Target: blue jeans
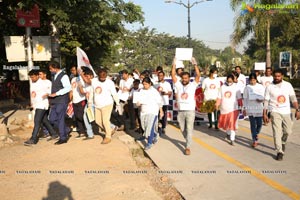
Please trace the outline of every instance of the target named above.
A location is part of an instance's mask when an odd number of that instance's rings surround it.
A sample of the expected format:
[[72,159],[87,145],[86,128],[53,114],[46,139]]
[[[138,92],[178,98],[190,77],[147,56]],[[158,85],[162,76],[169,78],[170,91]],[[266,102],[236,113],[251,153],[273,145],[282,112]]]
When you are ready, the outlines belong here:
[[257,117],[249,116],[250,123],[250,127],[252,136],[253,143],[254,142],[258,140],[257,136],[260,132],[262,127],[262,117]]
[[195,110],[189,110],[185,111],[179,111],[178,113],[177,120],[179,124],[181,131],[186,140],[186,148],[190,148],[192,142],[192,138],[194,126],[195,116]]
[[[87,110],[87,106],[88,106],[86,103],[84,110],[83,118],[86,130],[88,137],[93,137],[94,135],[92,127],[92,124],[89,122],[86,111]],[[93,109],[94,111],[94,106]]]
[[155,132],[155,125],[158,117],[156,116],[155,115],[154,121],[151,127],[150,137],[149,135],[148,139],[148,143],[150,146],[153,142],[153,139],[157,137],[157,134]]

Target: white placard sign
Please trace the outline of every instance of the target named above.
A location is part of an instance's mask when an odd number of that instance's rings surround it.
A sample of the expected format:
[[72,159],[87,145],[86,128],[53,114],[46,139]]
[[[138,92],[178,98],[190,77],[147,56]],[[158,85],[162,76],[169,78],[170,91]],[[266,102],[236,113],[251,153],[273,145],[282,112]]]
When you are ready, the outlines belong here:
[[193,48],[176,48],[175,56],[177,60],[186,60],[190,61],[192,57],[193,53]]
[[265,71],[266,67],[266,63],[264,62],[255,62],[255,65],[254,70],[261,70]]

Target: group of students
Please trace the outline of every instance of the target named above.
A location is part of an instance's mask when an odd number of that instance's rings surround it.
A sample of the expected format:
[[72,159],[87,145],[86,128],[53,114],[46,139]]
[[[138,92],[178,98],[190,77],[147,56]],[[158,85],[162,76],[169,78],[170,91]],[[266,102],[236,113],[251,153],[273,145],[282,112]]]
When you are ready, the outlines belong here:
[[[214,100],[215,104],[214,117],[215,115],[215,129],[223,128],[227,134],[226,138],[232,146],[234,145],[235,137],[238,126],[238,118],[241,111],[244,116],[249,117],[252,140],[252,147],[257,147],[259,136],[263,123],[266,125],[271,121],[272,123],[272,127],[277,160],[282,160],[285,150],[287,139],[292,132],[292,125],[290,101],[296,110],[295,113],[295,117],[298,121],[300,117],[300,112],[298,102],[293,88],[291,84],[283,80],[284,73],[281,69],[274,70],[273,75],[271,67],[267,67],[265,71],[265,76],[260,76],[258,71],[254,72],[249,75],[249,84],[246,84],[246,78],[241,72],[241,68],[237,65],[234,71],[226,77],[225,83],[221,85],[220,81],[216,79],[217,69],[211,69],[209,77],[204,80],[201,87],[204,89],[205,101]],[[212,128],[212,113],[209,113],[208,116],[210,125],[209,128]]]
[[[67,143],[70,130],[65,124],[65,113],[70,100],[72,104],[79,135],[75,138],[93,139],[94,135],[91,121],[87,115],[88,111],[94,115],[94,119],[104,136],[102,144],[110,144],[112,134],[117,130],[125,130],[126,112],[130,120],[130,129],[134,129],[143,134],[142,140],[147,139],[145,150],[150,149],[158,140],[158,135],[164,134],[167,123],[167,111],[170,97],[173,91],[169,82],[165,81],[165,73],[161,67],[157,69],[156,79],[151,78],[148,73],[136,74],[131,78],[127,70],[122,71],[121,80],[117,83],[110,79],[106,70],[101,68],[96,75],[91,68],[85,67],[73,70],[78,71],[70,81],[68,76],[61,70],[59,64],[51,61],[48,68],[53,76],[52,81],[46,80],[45,72],[29,71],[31,82],[31,99],[32,105],[35,110],[33,136],[23,144],[28,145],[36,144],[38,140],[38,132],[43,124],[51,135],[51,139],[60,138],[55,144]],[[203,80],[201,86],[204,91],[205,101],[214,101],[213,113],[208,113],[209,123],[209,129],[213,124],[212,115],[215,120],[215,130],[225,129],[230,144],[234,145],[235,137],[238,126],[238,117],[240,112],[249,117],[252,136],[252,147],[258,146],[258,138],[262,125],[262,120],[266,123],[271,119],[277,155],[277,160],[282,160],[288,135],[291,133],[290,100],[296,109],[296,119],[300,118],[298,104],[293,87],[287,82],[283,80],[283,73],[279,70],[275,70],[272,77],[272,68],[266,68],[265,75],[261,77],[254,73],[249,75],[249,85],[246,84],[246,78],[241,72],[241,68],[237,66],[234,72],[228,75],[223,85],[217,78],[217,68],[211,69],[208,77]],[[195,77],[192,81],[189,73],[176,67],[176,58],[173,59],[171,75],[174,88],[174,93],[178,107],[177,121],[186,140],[185,155],[190,155],[195,116],[195,92],[200,83],[200,73],[195,57],[191,61],[195,71]],[[113,113],[118,113],[118,124],[113,124],[111,120]],[[50,109],[48,117],[48,107]],[[55,133],[57,128],[59,133]]]

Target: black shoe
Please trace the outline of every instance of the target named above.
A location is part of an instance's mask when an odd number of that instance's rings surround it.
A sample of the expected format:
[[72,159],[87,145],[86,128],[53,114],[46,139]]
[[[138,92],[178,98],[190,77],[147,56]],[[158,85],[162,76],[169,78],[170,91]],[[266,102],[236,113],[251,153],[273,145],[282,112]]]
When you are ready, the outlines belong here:
[[208,129],[211,129],[212,127],[212,125],[208,126]]
[[285,152],[285,144],[282,144],[282,151]]
[[283,153],[277,153],[277,155],[276,160],[281,161],[283,160]]
[[214,130],[219,131],[219,128],[217,127],[214,128],[216,129]]
[[31,146],[36,144],[38,142],[36,142],[31,139],[30,139],[24,142],[25,147],[26,146]]
[[62,144],[67,143],[67,140],[59,140],[53,144],[58,145]]
[[135,140],[139,141],[143,141],[147,138],[143,136],[137,139]]

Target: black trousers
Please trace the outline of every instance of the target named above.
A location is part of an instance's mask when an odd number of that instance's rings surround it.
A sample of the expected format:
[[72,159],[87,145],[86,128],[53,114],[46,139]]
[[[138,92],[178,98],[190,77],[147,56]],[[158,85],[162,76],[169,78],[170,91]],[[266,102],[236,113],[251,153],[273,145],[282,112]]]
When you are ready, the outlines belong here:
[[86,129],[84,123],[83,114],[84,116],[84,109],[86,104],[86,100],[84,100],[78,103],[73,103],[73,107],[75,119],[77,123],[78,132],[81,134],[86,133]]

